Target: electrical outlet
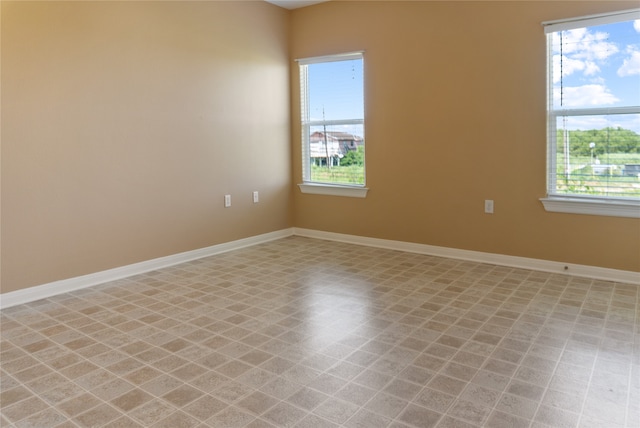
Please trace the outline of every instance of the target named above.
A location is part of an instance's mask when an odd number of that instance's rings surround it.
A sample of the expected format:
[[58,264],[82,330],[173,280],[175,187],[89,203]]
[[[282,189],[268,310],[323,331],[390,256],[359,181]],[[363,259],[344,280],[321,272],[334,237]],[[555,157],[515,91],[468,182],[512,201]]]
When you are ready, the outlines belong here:
[[231,206],[231,195],[225,195],[224,198],[224,206],[227,208]]
[[484,204],[485,210],[484,208],[485,213],[493,214],[494,212],[494,201],[492,200],[485,200],[485,206]]
[[258,203],[259,201],[259,192],[257,191],[253,191],[253,195],[252,193],[253,199],[253,203]]

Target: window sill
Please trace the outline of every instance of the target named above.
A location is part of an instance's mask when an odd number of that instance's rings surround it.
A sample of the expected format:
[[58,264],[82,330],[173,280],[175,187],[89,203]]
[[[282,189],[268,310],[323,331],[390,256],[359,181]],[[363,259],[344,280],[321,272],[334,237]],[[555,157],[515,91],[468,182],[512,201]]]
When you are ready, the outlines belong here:
[[640,218],[640,202],[617,199],[609,200],[611,199],[586,198],[574,197],[551,196],[540,199],[546,211],[553,212],[619,217]]
[[298,185],[302,193],[309,194],[314,194],[335,196],[339,196],[361,198],[365,198],[369,188],[357,186],[338,185],[314,183],[303,183]]

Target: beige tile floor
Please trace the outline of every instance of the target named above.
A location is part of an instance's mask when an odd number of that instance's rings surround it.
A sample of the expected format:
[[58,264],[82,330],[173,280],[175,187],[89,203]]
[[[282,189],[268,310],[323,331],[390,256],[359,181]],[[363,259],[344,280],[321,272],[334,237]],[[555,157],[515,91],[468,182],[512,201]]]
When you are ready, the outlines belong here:
[[640,427],[640,286],[482,264],[297,237],[291,237],[3,310],[1,315],[1,427],[397,427]]

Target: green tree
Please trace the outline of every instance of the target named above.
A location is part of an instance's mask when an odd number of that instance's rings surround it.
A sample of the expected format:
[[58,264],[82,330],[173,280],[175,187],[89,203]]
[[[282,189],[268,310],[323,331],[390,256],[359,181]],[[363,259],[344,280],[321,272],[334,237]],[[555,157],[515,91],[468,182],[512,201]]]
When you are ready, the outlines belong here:
[[349,166],[353,165],[362,166],[364,165],[364,146],[360,146],[354,151],[350,151],[346,153],[344,157],[340,161],[340,166]]
[[[594,155],[599,155],[615,153],[640,153],[640,134],[627,129],[608,127],[597,130],[573,130],[568,132],[570,151],[573,156],[587,156],[591,155],[591,149],[590,144],[595,142]],[[563,130],[558,130],[558,142],[563,141]]]

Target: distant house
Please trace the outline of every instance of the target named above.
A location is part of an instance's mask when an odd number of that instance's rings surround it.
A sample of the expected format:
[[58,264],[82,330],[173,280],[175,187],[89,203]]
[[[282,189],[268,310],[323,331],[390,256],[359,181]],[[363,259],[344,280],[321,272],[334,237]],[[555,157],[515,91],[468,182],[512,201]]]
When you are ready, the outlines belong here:
[[317,131],[310,135],[309,143],[310,157],[313,163],[321,166],[327,164],[327,159],[329,159],[332,166],[338,166],[342,157],[348,152],[357,150],[358,147],[363,144],[363,138],[355,135],[343,132],[326,131],[326,137],[324,132]]

